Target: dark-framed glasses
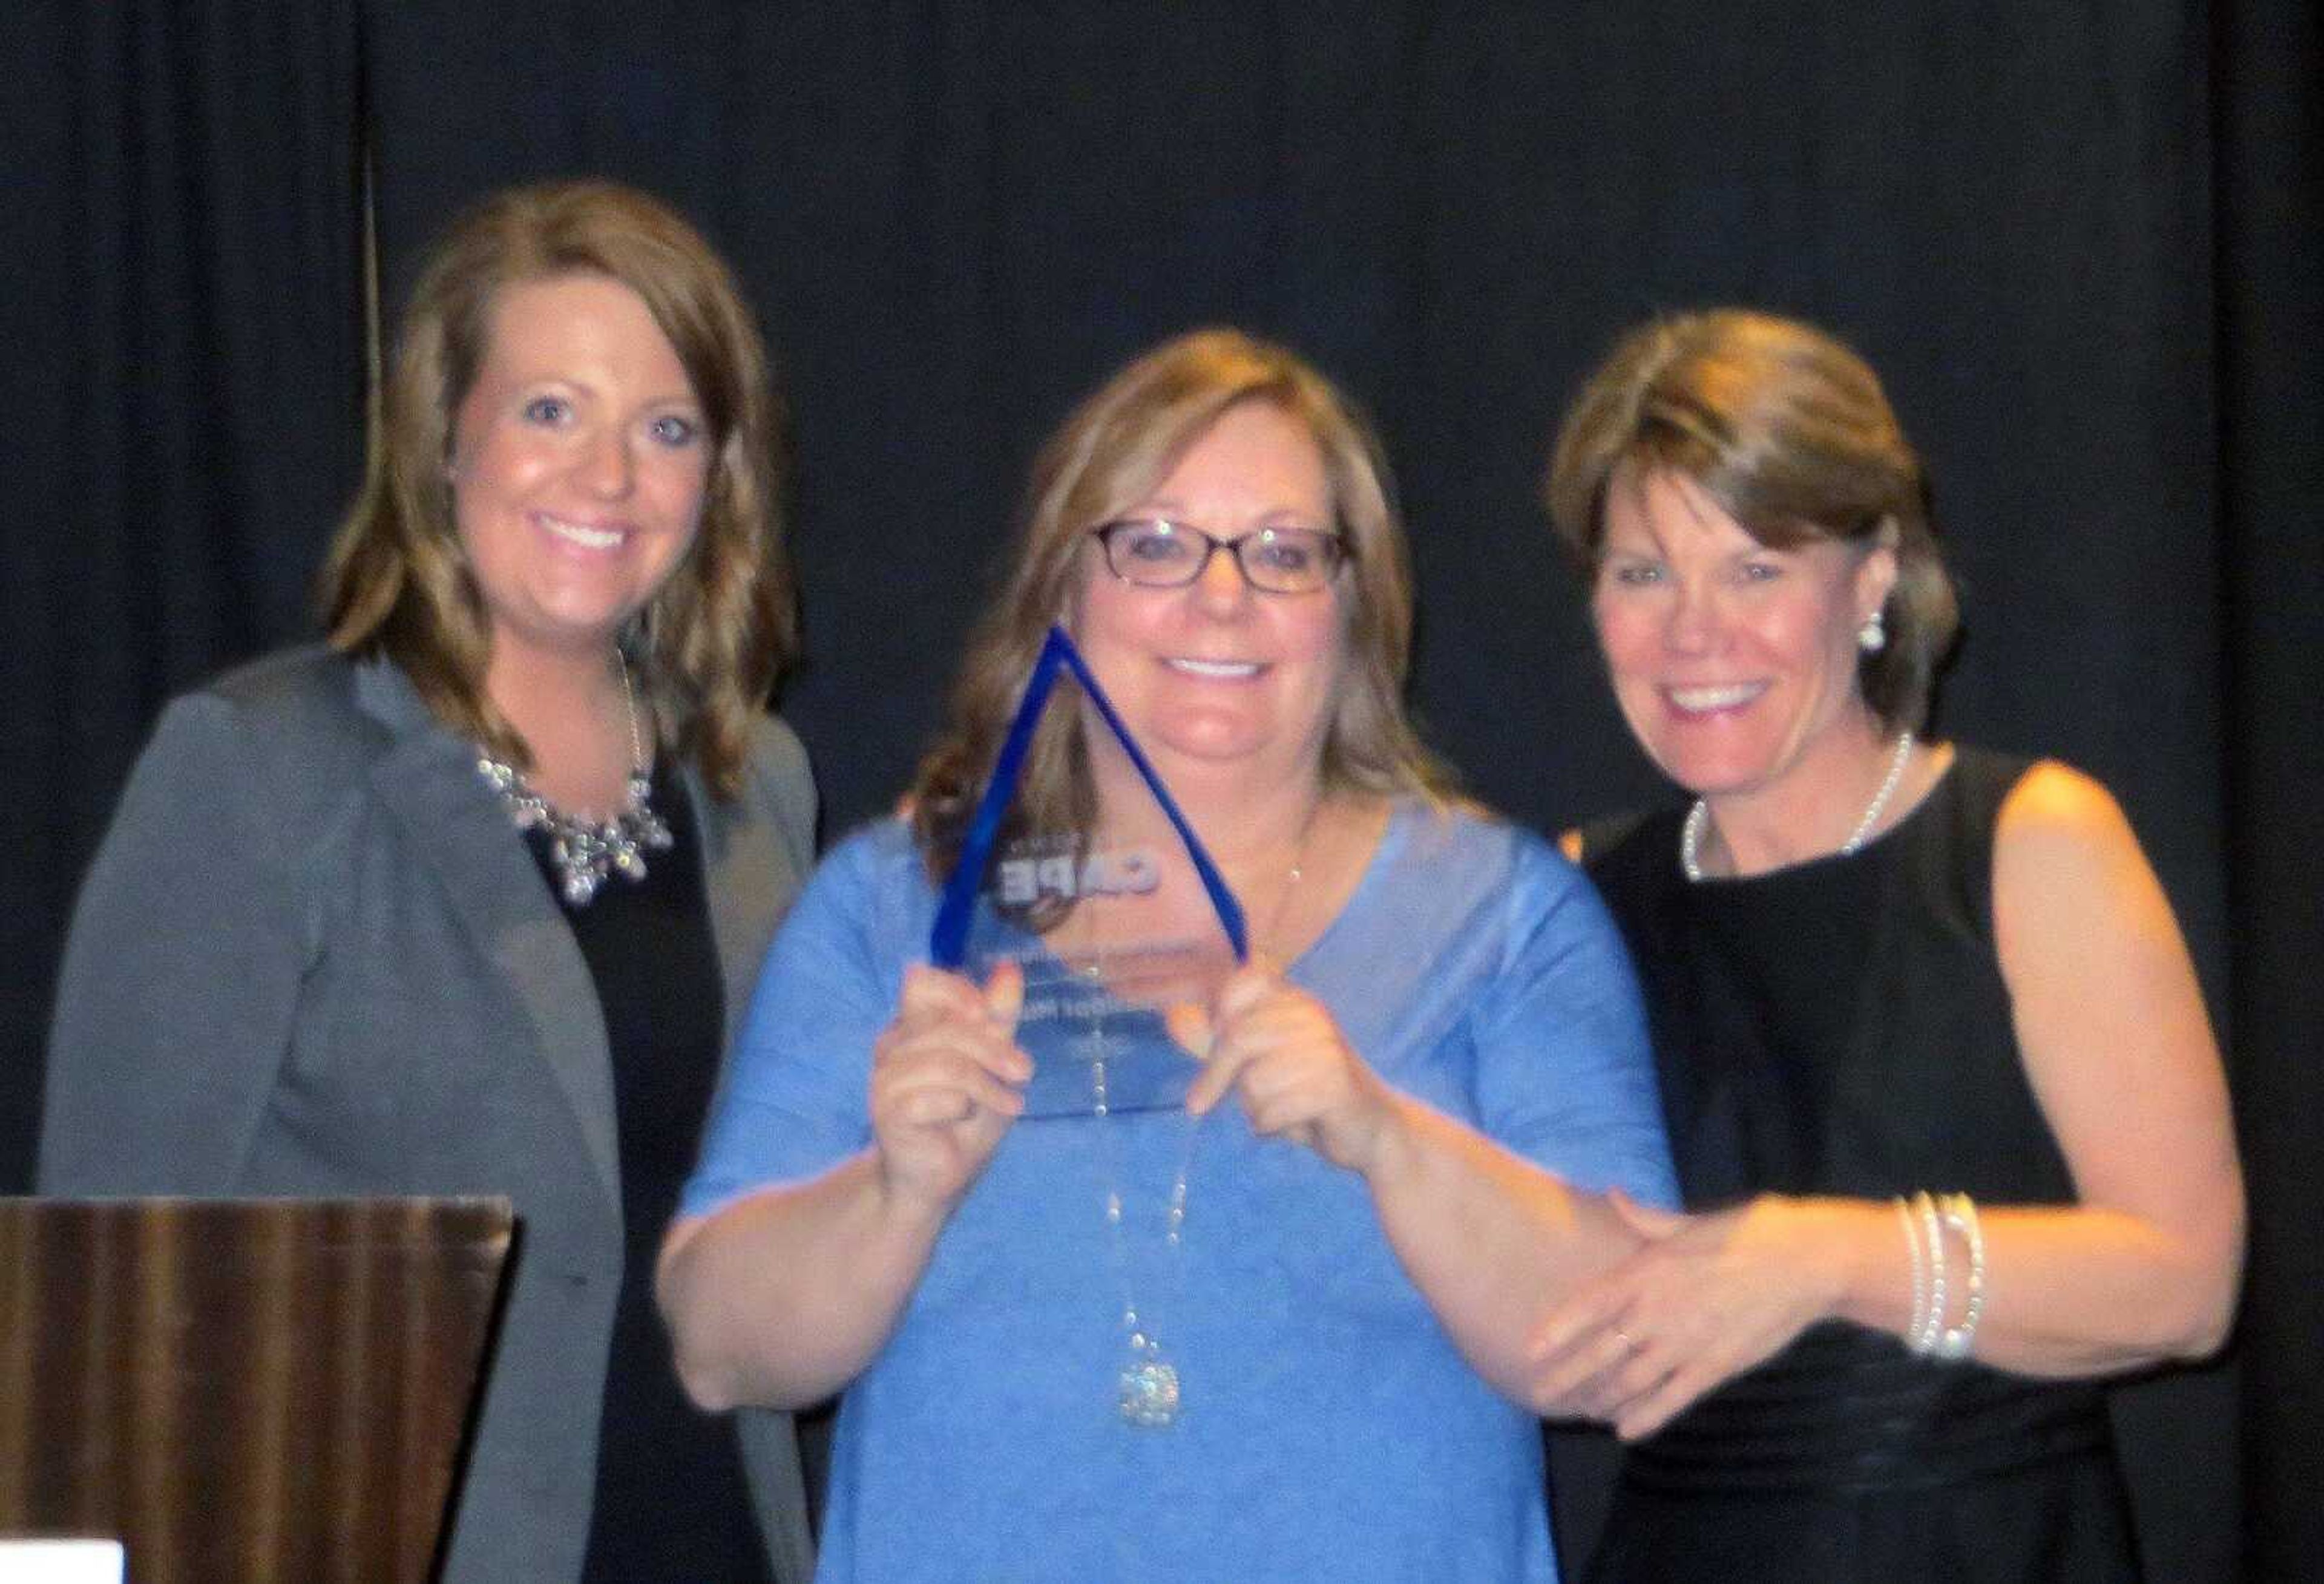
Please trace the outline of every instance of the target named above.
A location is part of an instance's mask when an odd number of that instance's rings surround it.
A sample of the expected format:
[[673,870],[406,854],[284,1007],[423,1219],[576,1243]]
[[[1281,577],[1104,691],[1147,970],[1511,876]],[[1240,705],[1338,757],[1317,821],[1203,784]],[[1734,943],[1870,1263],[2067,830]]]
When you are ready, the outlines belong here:
[[1189,585],[1203,574],[1214,552],[1230,552],[1248,583],[1254,590],[1273,594],[1307,594],[1324,588],[1349,553],[1345,539],[1335,532],[1299,527],[1264,527],[1231,539],[1222,539],[1199,529],[1165,519],[1138,519],[1111,522],[1090,530],[1102,545],[1109,568],[1116,577],[1143,587],[1171,588]]

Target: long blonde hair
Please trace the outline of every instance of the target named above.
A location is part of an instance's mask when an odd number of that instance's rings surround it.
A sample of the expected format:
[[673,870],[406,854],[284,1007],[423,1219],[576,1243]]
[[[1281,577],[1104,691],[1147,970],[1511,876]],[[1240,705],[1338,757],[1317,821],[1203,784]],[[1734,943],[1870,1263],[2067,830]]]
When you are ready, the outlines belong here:
[[781,410],[759,327],[726,267],[691,225],[654,198],[609,182],[582,181],[523,186],[496,194],[459,217],[429,256],[406,313],[374,432],[364,483],[331,548],[319,586],[331,645],[344,653],[383,653],[401,666],[438,718],[513,765],[530,765],[527,745],[484,692],[490,621],[456,524],[447,467],[455,415],[485,361],[496,299],[508,286],[568,274],[603,275],[636,291],[678,355],[706,418],[713,456],[696,541],[622,643],[641,671],[666,744],[694,762],[720,796],[737,793],[751,732],[796,644],[793,587],[779,531]]

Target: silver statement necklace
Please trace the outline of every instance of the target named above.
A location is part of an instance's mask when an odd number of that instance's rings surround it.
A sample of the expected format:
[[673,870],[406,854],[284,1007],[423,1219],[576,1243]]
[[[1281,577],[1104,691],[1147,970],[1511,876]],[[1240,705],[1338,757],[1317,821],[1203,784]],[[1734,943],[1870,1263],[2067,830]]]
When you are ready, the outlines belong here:
[[[1182,1407],[1180,1372],[1161,1342],[1150,1313],[1141,1314],[1135,1294],[1126,1233],[1118,1144],[1109,1126],[1103,1129],[1109,1178],[1103,1205],[1111,1258],[1120,1299],[1119,1320],[1126,1352],[1116,1379],[1116,1412],[1126,1423],[1141,1428],[1166,1428],[1175,1423]],[[1164,1257],[1176,1277],[1183,1247],[1191,1160],[1199,1120],[1188,1115],[1164,1216]],[[1302,883],[1309,840],[1321,807],[1320,798],[1303,822],[1284,888],[1269,915],[1264,938],[1276,941],[1292,898]],[[1102,1125],[1110,1115],[1105,1061],[1108,1047],[1100,1004],[1093,997],[1088,1038],[1093,1113]],[[1103,956],[1095,953],[1084,971],[1094,982],[1102,978]]]
[[[1900,785],[1916,738],[1909,729],[1899,735],[1885,777],[1852,832],[1837,851],[1840,856],[1851,855],[1859,850],[1873,830]],[[1680,847],[1681,869],[1690,882],[1701,882],[1705,878],[1700,863],[1700,846],[1708,818],[1707,803],[1699,797],[1691,808],[1682,826]]]
[[623,805],[603,823],[569,815],[549,804],[517,769],[487,754],[477,760],[477,769],[488,786],[500,796],[512,821],[519,831],[542,830],[549,839],[549,852],[565,901],[575,907],[588,904],[611,873],[618,873],[633,881],[646,877],[645,850],[669,850],[674,839],[669,824],[650,806],[650,787],[627,658],[617,651],[632,752]]

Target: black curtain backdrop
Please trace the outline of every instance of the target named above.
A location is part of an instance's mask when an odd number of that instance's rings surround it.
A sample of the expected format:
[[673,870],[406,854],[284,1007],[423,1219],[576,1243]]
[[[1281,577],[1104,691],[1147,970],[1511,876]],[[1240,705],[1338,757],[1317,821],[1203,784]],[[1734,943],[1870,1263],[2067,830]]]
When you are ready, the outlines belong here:
[[[14,510],[0,543],[0,699],[5,699],[0,800],[8,831],[0,852],[0,1189],[29,1183],[43,1036],[56,959],[78,880],[161,701],[223,664],[310,631],[307,591],[332,524],[359,474],[364,382],[357,190],[357,14],[355,0],[216,7],[39,0],[0,9],[0,189],[6,200],[0,241],[0,479]],[[199,841],[205,810],[187,810],[187,840]]]
[[[643,9],[535,0],[252,0],[235,7],[33,3],[0,22],[11,266],[0,303],[0,385],[13,398],[0,466],[21,511],[0,551],[0,684],[11,745],[0,792],[18,834],[0,871],[0,1189],[28,1182],[42,1027],[70,894],[160,703],[219,666],[314,632],[305,590],[361,463],[367,169],[383,299],[393,309],[427,238],[462,201],[513,180],[595,171],[647,185],[687,208],[733,259],[773,334],[797,411],[795,529],[810,653],[783,702],[813,752],[833,833],[888,806],[924,743],[1038,439],[1104,372],[1176,329],[1226,319],[1299,345],[1370,406],[1387,435],[1415,533],[1424,615],[1415,698],[1429,735],[1485,799],[1545,829],[1662,793],[1622,732],[1533,496],[1551,428],[1576,381],[1619,328],[1655,309],[1732,300],[1832,325],[1871,356],[1932,465],[1969,617],[1940,721],[1948,732],[2077,762],[2118,791],[2181,910],[2229,1047],[2253,1193],[2253,1267],[2236,1358],[2120,1394],[2144,1530],[2157,1579],[2311,1578],[2324,1544],[2316,1453],[2324,1281],[2319,1238],[2319,878],[2308,791],[2320,783],[2324,556],[2310,520],[2324,489],[2324,39],[2310,0],[1719,5],[917,3],[838,6],[686,0]],[[1598,1449],[1575,1443],[1569,1541],[1587,1538]]]

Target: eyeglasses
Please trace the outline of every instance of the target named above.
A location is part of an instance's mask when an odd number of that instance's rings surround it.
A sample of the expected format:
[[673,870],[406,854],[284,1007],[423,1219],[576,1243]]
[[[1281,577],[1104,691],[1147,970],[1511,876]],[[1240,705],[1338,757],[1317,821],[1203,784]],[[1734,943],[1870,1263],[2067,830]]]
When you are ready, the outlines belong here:
[[1335,532],[1293,527],[1261,528],[1231,539],[1222,539],[1195,528],[1163,520],[1134,520],[1110,523],[1090,530],[1102,547],[1109,569],[1119,578],[1142,587],[1172,588],[1188,585],[1202,576],[1214,552],[1230,551],[1250,586],[1262,593],[1291,594],[1313,593],[1323,588],[1351,552],[1344,539]]

